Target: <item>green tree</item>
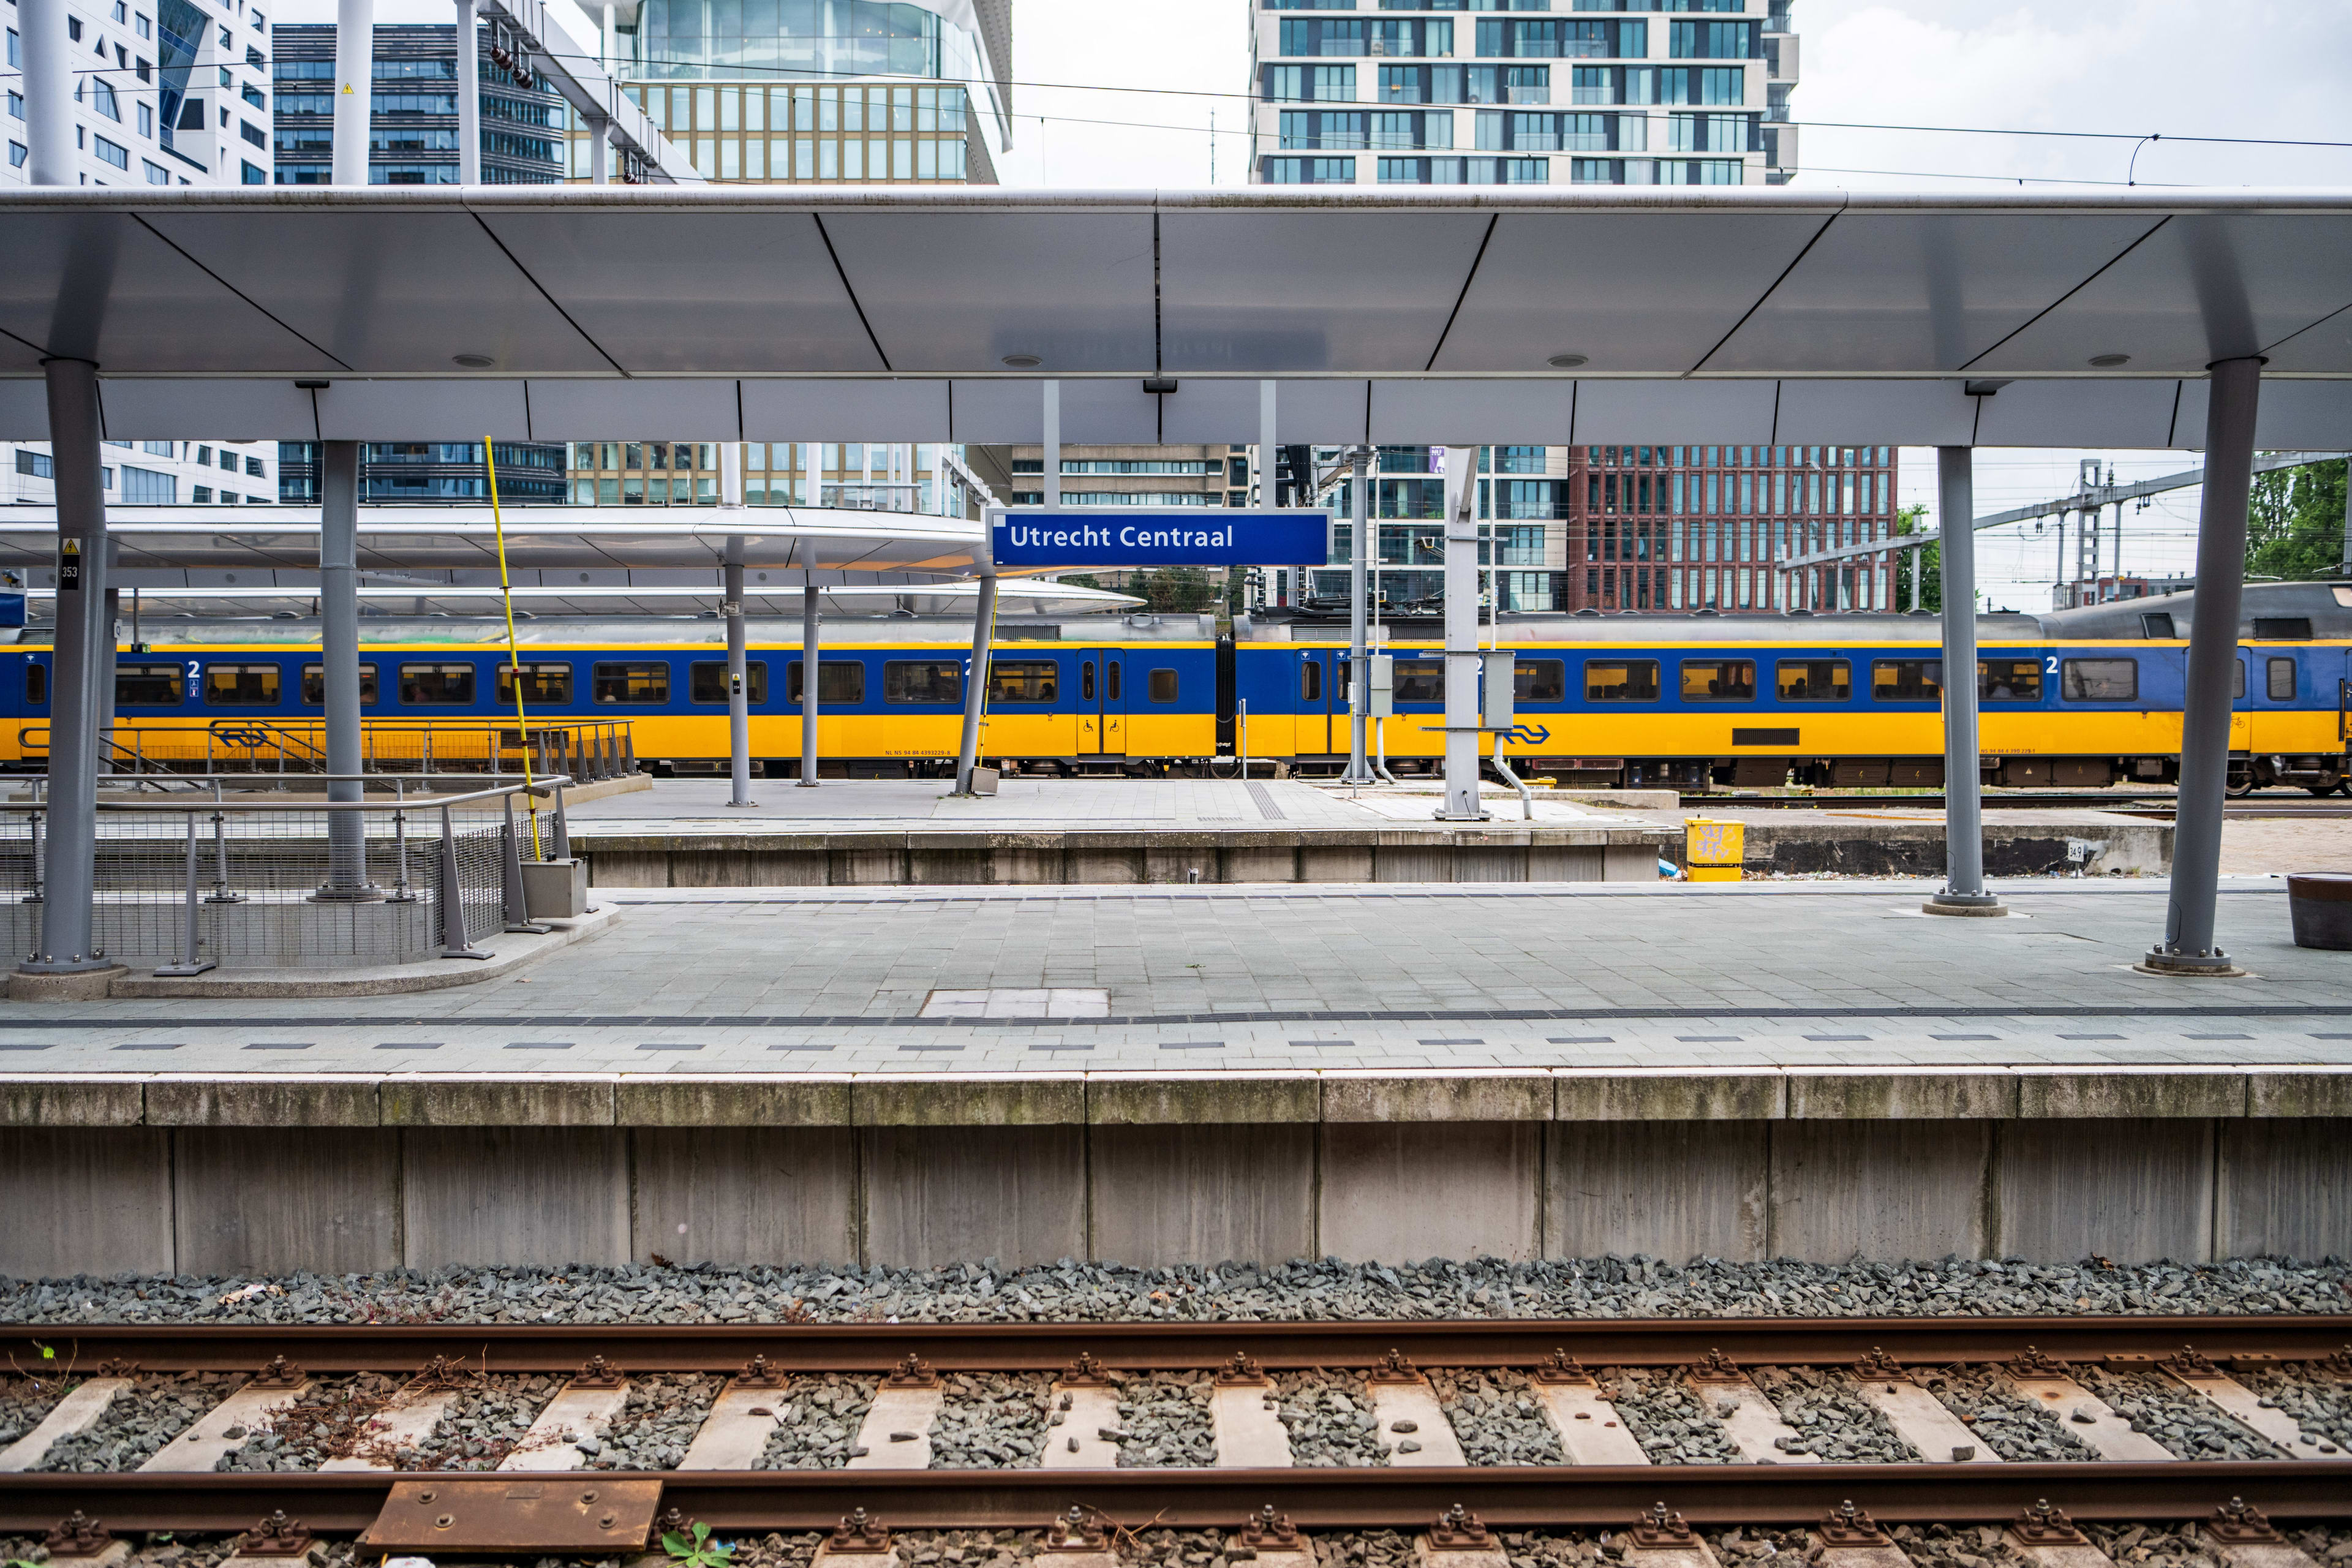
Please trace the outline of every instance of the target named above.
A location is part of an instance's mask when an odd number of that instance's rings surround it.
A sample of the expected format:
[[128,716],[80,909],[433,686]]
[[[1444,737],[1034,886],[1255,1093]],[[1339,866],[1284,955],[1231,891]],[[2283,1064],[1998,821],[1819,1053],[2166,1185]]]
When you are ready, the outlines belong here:
[[[1923,609],[1941,612],[1940,547],[1933,543],[1921,548],[1900,552],[1895,587],[1896,606],[1907,609],[1911,604],[1911,581],[1913,572],[1924,572],[1918,601]],[[1924,531],[1920,525],[1927,508],[1922,504],[1899,510],[1893,530],[1897,536]]]
[[2346,553],[2346,461],[2339,459],[2255,475],[2250,500],[2245,570],[2249,575],[2290,580],[2340,574]]

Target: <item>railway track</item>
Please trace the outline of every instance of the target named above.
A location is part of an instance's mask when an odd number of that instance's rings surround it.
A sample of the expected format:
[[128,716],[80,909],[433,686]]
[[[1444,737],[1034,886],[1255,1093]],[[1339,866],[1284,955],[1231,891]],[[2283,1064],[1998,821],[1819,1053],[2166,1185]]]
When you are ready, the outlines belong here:
[[[22,1435],[0,1450],[0,1533],[47,1531],[77,1509],[121,1531],[241,1531],[277,1510],[330,1535],[370,1530],[417,1494],[479,1500],[527,1472],[652,1500],[724,1531],[823,1528],[860,1509],[895,1527],[1036,1527],[1074,1507],[1129,1525],[1232,1529],[1270,1505],[1302,1528],[1418,1526],[1459,1505],[1494,1527],[1621,1528],[1659,1501],[1694,1524],[1804,1525],[1852,1502],[1885,1523],[1995,1524],[2045,1499],[2080,1521],[2203,1520],[2235,1498],[2282,1521],[2352,1518],[2352,1316],[2096,1318],[734,1326],[0,1327],[15,1372],[47,1367],[48,1380],[7,1380]],[[666,1422],[664,1462],[631,1458],[632,1423]],[[38,1468],[95,1457],[113,1467],[91,1471]]]
[[[1808,795],[1743,795],[1714,791],[1682,793],[1682,806],[1753,809],[1854,809],[1899,807],[1941,810],[1947,802],[1941,792],[1902,795],[1823,792]],[[2175,795],[2089,791],[2006,795],[1989,791],[1980,802],[1984,810],[2085,809],[2170,816],[2178,810]],[[2281,791],[2231,798],[2224,804],[2229,817],[2336,818],[2352,816],[2352,799],[2342,796],[2315,797]]]

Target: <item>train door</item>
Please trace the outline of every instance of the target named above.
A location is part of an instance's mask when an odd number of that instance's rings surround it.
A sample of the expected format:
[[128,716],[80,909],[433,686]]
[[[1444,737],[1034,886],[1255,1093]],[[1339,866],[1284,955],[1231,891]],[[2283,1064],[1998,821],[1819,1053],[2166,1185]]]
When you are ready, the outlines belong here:
[[1082,649],[1079,658],[1077,752],[1081,755],[1124,756],[1128,752],[1126,700],[1122,650],[1111,648]]
[[2304,689],[2309,684],[2294,647],[2271,646],[2242,649],[2248,678],[2247,701],[2250,732],[2245,745],[2252,752],[2273,753],[2315,750],[2324,744],[2325,734],[2308,721],[2306,704],[2314,694]]
[[2254,651],[2241,646],[2236,654],[2235,685],[2229,744],[2231,752],[2245,752],[2252,748],[2253,692],[2257,689],[2252,682],[2260,679],[2252,672],[2259,658]]
[[1297,673],[1295,750],[1298,755],[1327,755],[1332,753],[1332,715],[1342,712],[1340,690],[1344,657],[1329,649],[1309,648],[1299,650]]

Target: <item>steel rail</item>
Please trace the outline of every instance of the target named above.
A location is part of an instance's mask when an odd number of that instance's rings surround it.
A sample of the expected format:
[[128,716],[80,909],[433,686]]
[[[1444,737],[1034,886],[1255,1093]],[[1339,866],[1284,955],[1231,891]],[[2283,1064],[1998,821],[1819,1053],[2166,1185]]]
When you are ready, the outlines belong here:
[[[890,1528],[1039,1528],[1075,1503],[1099,1510],[1121,1525],[1234,1529],[1269,1502],[1305,1528],[1423,1526],[1458,1502],[1493,1527],[1624,1527],[1659,1500],[1697,1525],[1808,1523],[1852,1500],[1882,1522],[1998,1523],[2045,1498],[2080,1521],[2206,1519],[2231,1498],[2242,1498],[2276,1521],[2352,1516],[2352,1462],[2286,1460],[1786,1466],[1202,1468],[662,1472],[662,1504],[722,1531],[828,1528],[858,1507]],[[352,1534],[374,1521],[394,1484],[453,1473],[372,1471],[331,1473],[226,1472],[0,1475],[0,1532],[46,1531],[77,1508],[119,1531],[223,1532],[245,1530],[277,1509],[323,1534]],[[648,1472],[562,1472],[589,1485]],[[555,1483],[560,1473],[538,1472],[515,1479]]]
[[2352,1313],[2300,1315],[1496,1320],[1055,1323],[90,1325],[0,1324],[0,1353],[15,1354],[20,1369],[53,1351],[52,1367],[127,1359],[147,1372],[250,1372],[279,1353],[312,1373],[407,1370],[440,1354],[489,1373],[570,1372],[598,1353],[628,1372],[736,1372],[756,1354],[782,1372],[881,1372],[915,1354],[940,1371],[1060,1371],[1084,1351],[1118,1370],[1195,1370],[1220,1367],[1239,1352],[1271,1369],[1371,1365],[1392,1348],[1424,1366],[1538,1366],[1559,1349],[1588,1365],[1671,1366],[1695,1363],[1715,1350],[1743,1364],[1847,1364],[1875,1347],[1900,1363],[2007,1362],[2032,1347],[2063,1361],[2150,1360],[2190,1347],[2210,1357],[2318,1360],[2352,1347]]

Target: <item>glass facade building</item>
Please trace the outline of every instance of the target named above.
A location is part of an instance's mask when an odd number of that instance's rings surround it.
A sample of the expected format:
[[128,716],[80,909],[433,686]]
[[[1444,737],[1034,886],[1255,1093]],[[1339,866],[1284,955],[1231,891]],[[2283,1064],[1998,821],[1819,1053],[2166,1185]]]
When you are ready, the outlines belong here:
[[[381,25],[374,27],[369,164],[371,184],[456,184],[460,175],[455,25]],[[568,106],[542,77],[527,69],[509,71],[495,62],[487,28],[478,31],[482,180],[487,184],[550,184],[561,182]],[[333,86],[336,28],[331,25],[279,25],[276,29],[274,145],[278,184],[329,184],[331,177]]]
[[1800,54],[1786,0],[1255,0],[1252,14],[1253,183],[1316,184],[1784,184],[1796,167],[1796,131],[1787,121]]

